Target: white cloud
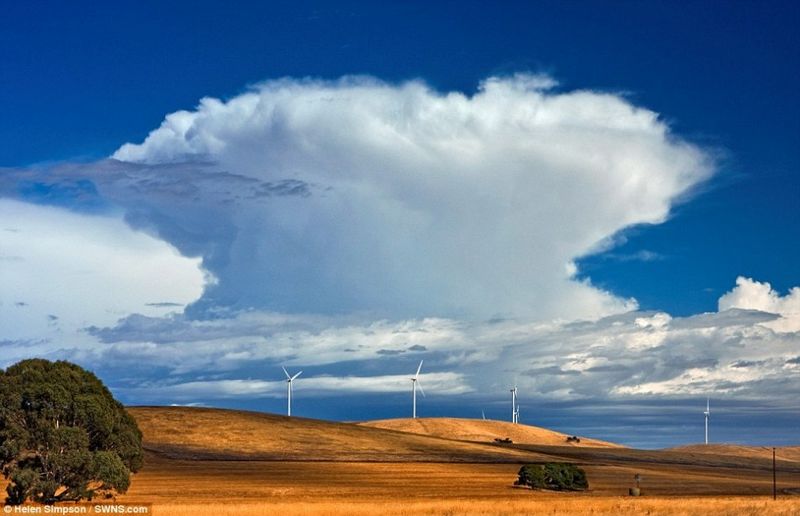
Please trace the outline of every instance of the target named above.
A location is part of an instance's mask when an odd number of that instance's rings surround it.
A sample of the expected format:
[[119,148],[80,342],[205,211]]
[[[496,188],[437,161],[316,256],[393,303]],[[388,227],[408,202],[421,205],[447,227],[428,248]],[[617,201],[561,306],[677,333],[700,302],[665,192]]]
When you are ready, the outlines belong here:
[[120,218],[80,214],[59,208],[41,206],[0,198],[0,251],[14,254],[15,260],[4,261],[0,270],[0,324],[3,339],[42,339],[55,336],[68,342],[77,330],[91,324],[107,325],[115,323],[120,317],[135,312],[156,316],[181,307],[159,307],[151,304],[168,301],[182,306],[200,298],[205,284],[204,274],[200,267],[200,260],[183,257],[169,244],[142,233],[131,230]]
[[198,372],[209,370],[234,370],[255,361],[274,360],[288,365],[299,364],[304,366],[334,364],[338,362],[409,356],[452,349],[465,343],[467,326],[457,321],[431,318],[418,320],[349,322],[345,319],[313,316],[292,316],[260,312],[244,312],[233,317],[208,320],[190,320],[182,316],[163,318],[135,315],[122,319],[112,328],[89,328],[89,332],[107,344],[103,351],[112,361],[134,355],[171,370],[175,373]]
[[781,318],[766,324],[779,331],[792,332],[800,331],[800,287],[793,287],[784,297],[774,290],[768,282],[761,283],[750,278],[739,276],[736,281],[736,287],[721,297],[718,304],[720,311],[727,310],[734,308],[756,310],[780,315]]
[[[769,397],[777,402],[792,403],[800,393],[800,385],[795,380],[800,368],[800,333],[777,330],[769,326],[780,316],[759,311],[734,309],[685,317],[672,317],[665,313],[632,312],[591,321],[546,323],[515,319],[470,322],[447,319],[377,321],[249,312],[213,321],[195,321],[176,316],[167,319],[136,317],[125,319],[114,328],[92,330],[106,345],[83,360],[95,363],[125,363],[133,358],[172,373],[171,385],[191,383],[185,392],[164,391],[164,397],[180,394],[191,401],[191,392],[211,393],[219,378],[198,380],[200,384],[185,379],[224,374],[219,387],[226,397],[245,396],[246,389],[255,389],[260,393],[279,392],[281,374],[280,363],[304,369],[312,366],[335,376],[376,371],[409,372],[396,378],[406,381],[420,358],[425,358],[425,388],[430,391],[463,392],[428,380],[428,376],[457,372],[459,385],[479,393],[503,393],[514,380],[528,399],[585,399],[693,396]],[[353,379],[346,385],[315,379],[308,388],[343,393],[374,389]],[[259,377],[240,380],[253,364],[258,364]]]
[[[286,381],[267,381],[255,379],[230,379],[220,380],[197,381],[151,386],[130,390],[129,395],[134,394],[145,399],[174,400],[209,400],[246,397],[251,398],[282,397],[286,396]],[[411,387],[408,375],[384,375],[367,377],[349,376],[334,377],[330,376],[300,377],[293,384],[294,391],[318,395],[323,394],[336,395],[366,393],[387,393],[408,392]],[[425,374],[421,380],[425,389],[437,395],[453,395],[471,392],[471,388],[465,384],[462,375],[450,372]]]
[[[589,91],[555,92],[550,77],[520,76],[485,80],[476,94],[440,93],[417,81],[394,86],[369,78],[348,78],[332,82],[288,79],[268,82],[227,101],[205,97],[195,111],[174,112],[139,145],[125,144],[112,157],[145,166],[129,168],[123,180],[106,180],[99,190],[130,210],[129,220],[139,227],[149,227],[180,248],[202,248],[206,265],[219,279],[219,284],[207,290],[202,306],[266,307],[270,310],[336,313],[369,310],[391,317],[426,316],[484,317],[500,314],[540,318],[591,318],[633,309],[637,305],[575,278],[574,259],[609,245],[615,233],[633,224],[663,222],[672,204],[711,174],[711,161],[700,149],[678,139],[653,111],[634,106],[621,96]],[[207,210],[186,213],[183,201],[188,195],[205,204]],[[158,179],[150,179],[146,166],[160,166]],[[137,197],[125,194],[135,182]],[[197,165],[200,160],[217,164],[211,168]],[[179,193],[169,177],[183,185]]]

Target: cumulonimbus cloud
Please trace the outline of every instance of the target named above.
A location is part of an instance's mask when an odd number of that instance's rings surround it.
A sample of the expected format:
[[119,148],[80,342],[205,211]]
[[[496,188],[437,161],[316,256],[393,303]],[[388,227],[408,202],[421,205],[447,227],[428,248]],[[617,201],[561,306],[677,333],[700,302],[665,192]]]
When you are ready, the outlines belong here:
[[[329,81],[287,79],[267,82],[227,101],[205,97],[194,111],[174,112],[140,144],[124,144],[112,158],[140,166],[127,169],[125,182],[106,186],[106,191],[137,187],[136,206],[128,206],[130,223],[149,228],[188,253],[200,253],[219,283],[209,287],[199,307],[254,307],[286,312],[346,313],[365,310],[391,316],[431,316],[482,317],[500,314],[569,318],[597,317],[636,308],[635,301],[622,299],[575,278],[574,259],[603,248],[618,231],[635,224],[662,222],[673,204],[712,173],[712,161],[701,149],[677,138],[654,112],[636,106],[620,95],[587,91],[559,91],[548,77],[521,76],[486,79],[473,95],[433,90],[418,80],[396,85],[361,76]],[[205,205],[204,210],[184,210],[187,197]],[[131,196],[116,194],[117,202],[125,203]]]

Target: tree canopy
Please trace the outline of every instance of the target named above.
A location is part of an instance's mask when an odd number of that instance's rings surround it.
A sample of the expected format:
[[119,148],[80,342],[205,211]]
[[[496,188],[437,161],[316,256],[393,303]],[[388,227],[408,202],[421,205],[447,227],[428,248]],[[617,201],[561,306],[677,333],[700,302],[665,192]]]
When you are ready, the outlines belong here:
[[571,491],[588,489],[588,481],[584,470],[573,464],[561,463],[546,463],[544,464],[530,464],[522,466],[518,473],[518,478],[514,485],[528,486],[534,489],[567,490]]
[[53,362],[41,359],[23,360],[0,373],[0,470],[8,481],[6,503],[19,505],[27,500],[44,503],[90,499],[96,496],[109,497],[127,490],[130,483],[130,474],[141,469],[143,458],[141,442],[142,435],[135,421],[95,375],[74,364],[64,361]]

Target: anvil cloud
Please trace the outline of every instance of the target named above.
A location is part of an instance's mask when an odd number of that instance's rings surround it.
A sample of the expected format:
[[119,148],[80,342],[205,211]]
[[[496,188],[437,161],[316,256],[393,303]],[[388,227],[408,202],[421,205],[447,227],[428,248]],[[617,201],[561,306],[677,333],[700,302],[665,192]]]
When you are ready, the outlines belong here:
[[[365,310],[391,316],[428,316],[487,317],[501,314],[545,318],[593,318],[634,308],[636,304],[575,279],[574,259],[605,248],[616,233],[631,225],[662,223],[669,215],[670,207],[712,173],[711,159],[698,148],[676,138],[654,112],[635,106],[619,95],[586,91],[559,92],[547,76],[522,76],[486,79],[474,95],[438,92],[417,81],[393,86],[371,78],[347,78],[332,82],[288,79],[264,83],[227,101],[206,97],[195,110],[172,113],[140,144],[124,144],[112,157],[145,166],[170,164],[181,169],[161,168],[151,183],[139,183],[152,199],[129,209],[129,221],[150,228],[179,248],[203,255],[204,264],[219,281],[205,291],[202,307],[255,307],[292,312],[346,313]],[[211,208],[186,216],[182,204],[186,195]],[[212,169],[191,168],[197,161],[214,163]],[[181,188],[164,188],[170,176]]]

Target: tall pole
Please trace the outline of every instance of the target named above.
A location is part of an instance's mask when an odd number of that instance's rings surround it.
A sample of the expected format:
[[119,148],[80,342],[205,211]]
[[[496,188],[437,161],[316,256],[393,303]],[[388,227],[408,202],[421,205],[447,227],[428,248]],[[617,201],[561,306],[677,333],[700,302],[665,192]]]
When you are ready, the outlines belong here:
[[292,389],[292,385],[291,380],[288,380],[287,383],[287,415],[291,417],[291,403]]
[[412,418],[415,419],[416,417],[416,378],[412,379]]
[[776,472],[776,450],[774,446],[772,449],[773,477],[773,500],[777,500]]

